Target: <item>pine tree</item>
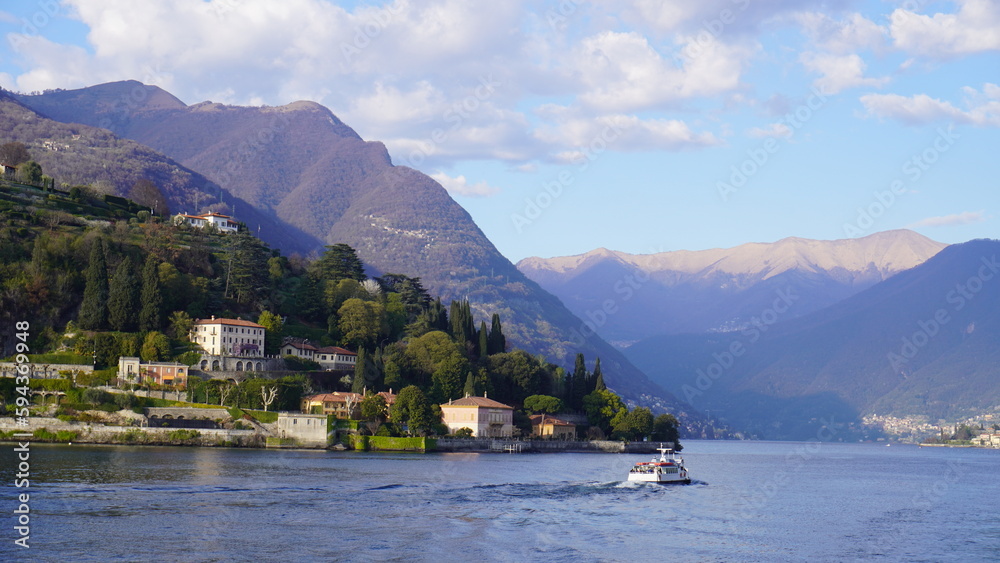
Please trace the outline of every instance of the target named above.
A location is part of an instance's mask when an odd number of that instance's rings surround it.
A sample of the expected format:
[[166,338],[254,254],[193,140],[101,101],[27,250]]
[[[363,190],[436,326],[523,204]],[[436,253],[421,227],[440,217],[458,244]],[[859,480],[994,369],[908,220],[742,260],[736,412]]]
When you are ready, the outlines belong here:
[[158,261],[151,253],[147,258],[142,272],[141,307],[139,318],[139,330],[145,332],[159,330],[161,324],[162,304],[162,297],[158,271]]
[[499,315],[494,313],[492,317],[492,325],[489,337],[489,355],[503,353],[506,351],[506,340],[503,333]]
[[601,364],[599,356],[596,360],[593,375],[595,381],[594,390],[597,391],[606,390],[607,388],[603,378],[603,374],[601,368]]
[[478,353],[479,357],[486,358],[489,354],[489,333],[485,321],[481,321],[481,325],[478,334],[478,343],[479,341]]
[[102,330],[107,328],[107,308],[109,288],[108,283],[108,277],[103,239],[98,238],[94,241],[90,254],[88,268],[86,274],[86,283],[78,319],[79,327],[86,330]]
[[360,282],[365,280],[364,265],[358,256],[354,248],[346,244],[342,243],[326,246],[326,250],[321,258],[313,264],[313,269],[324,281],[337,281],[343,279],[353,279]]
[[125,332],[133,332],[136,327],[136,312],[139,307],[139,287],[133,271],[134,266],[129,258],[124,258],[116,269],[110,284],[108,299],[108,320],[110,327],[114,330]]

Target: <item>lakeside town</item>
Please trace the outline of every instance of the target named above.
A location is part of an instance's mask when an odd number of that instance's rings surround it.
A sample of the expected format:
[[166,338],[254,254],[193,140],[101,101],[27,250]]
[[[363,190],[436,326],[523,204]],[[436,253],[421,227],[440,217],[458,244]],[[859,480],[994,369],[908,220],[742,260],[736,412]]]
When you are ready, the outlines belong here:
[[[36,310],[11,311],[31,320],[18,321],[16,353],[0,364],[0,391],[6,416],[0,416],[0,438],[30,432],[35,441],[413,450],[480,449],[532,449],[522,442],[545,441],[544,450],[624,451],[627,443],[651,439],[679,443],[676,417],[627,403],[605,385],[599,358],[589,365],[580,353],[571,372],[507,344],[499,314],[473,310],[468,301],[453,301],[447,307],[424,290],[419,279],[395,273],[370,278],[354,249],[345,244],[330,245],[318,259],[286,258],[255,237],[235,217],[219,212],[162,217],[130,200],[96,193],[87,185],[61,192],[48,180],[31,183],[9,165],[0,200],[15,225],[12,258],[41,259],[42,275],[70,289],[61,301]],[[42,221],[56,208],[61,215],[58,223]]]

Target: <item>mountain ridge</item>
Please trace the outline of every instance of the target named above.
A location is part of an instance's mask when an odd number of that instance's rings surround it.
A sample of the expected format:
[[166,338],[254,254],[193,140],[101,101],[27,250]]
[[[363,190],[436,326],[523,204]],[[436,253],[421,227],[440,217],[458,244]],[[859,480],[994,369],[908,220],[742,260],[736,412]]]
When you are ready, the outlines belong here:
[[649,335],[732,330],[743,326],[749,318],[765,309],[778,291],[790,286],[806,296],[792,314],[799,315],[827,306],[904,270],[919,264],[946,246],[911,231],[888,231],[857,239],[822,241],[790,237],[771,243],[749,243],[732,248],[636,255],[601,249],[579,255],[546,259],[528,258],[518,263],[518,268],[543,287],[562,299],[572,311],[584,317],[616,292],[621,280],[640,280],[627,303],[620,299],[621,311],[597,329],[608,339],[627,342],[639,340]]
[[[598,337],[576,338],[582,324],[561,302],[518,271],[493,245],[470,217],[435,180],[411,168],[394,166],[383,143],[364,140],[325,107],[311,102],[296,102],[280,107],[249,108],[205,102],[188,106],[159,94],[159,89],[134,82],[119,82],[71,91],[61,91],[17,97],[22,103],[67,121],[105,126],[116,134],[147,145],[194,170],[203,170],[206,178],[234,194],[262,214],[302,230],[316,242],[310,252],[319,252],[323,244],[347,243],[375,273],[402,272],[421,277],[427,289],[445,299],[469,298],[478,317],[487,320],[492,312],[500,313],[511,343],[569,367],[576,352],[583,352],[591,364],[599,355],[607,382],[625,397],[694,417],[699,415],[647,379],[621,353]],[[275,233],[262,230],[259,236],[273,244]],[[240,208],[233,211],[239,220]]]

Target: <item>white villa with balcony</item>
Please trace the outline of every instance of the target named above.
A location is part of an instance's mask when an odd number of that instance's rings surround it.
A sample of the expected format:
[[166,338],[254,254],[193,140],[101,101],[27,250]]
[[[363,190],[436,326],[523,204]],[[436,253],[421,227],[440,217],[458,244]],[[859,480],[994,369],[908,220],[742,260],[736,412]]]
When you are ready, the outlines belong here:
[[238,226],[236,222],[232,217],[214,212],[211,212],[206,214],[198,215],[177,214],[174,218],[174,224],[183,224],[185,223],[197,228],[204,228],[210,225],[214,226],[219,232],[228,233],[238,231]]
[[200,319],[195,322],[190,333],[190,340],[204,349],[207,354],[214,355],[262,357],[264,353],[265,328],[259,324],[239,319],[217,319],[213,316],[209,319]]

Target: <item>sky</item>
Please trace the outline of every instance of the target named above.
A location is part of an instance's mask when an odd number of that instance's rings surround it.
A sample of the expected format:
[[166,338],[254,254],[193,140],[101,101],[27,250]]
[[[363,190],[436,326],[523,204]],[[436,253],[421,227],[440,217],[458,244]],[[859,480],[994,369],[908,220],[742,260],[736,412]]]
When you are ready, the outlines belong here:
[[367,140],[384,142],[397,165],[413,166],[439,181],[509,259],[574,255],[601,247],[633,253],[720,248],[785,238],[844,239],[905,227],[947,244],[1000,235],[1000,0],[830,0],[820,3],[785,0],[561,0],[336,2],[325,0],[0,0],[0,87],[21,92],[76,88],[129,78],[162,87],[190,105],[206,100],[237,105],[282,105],[301,99],[322,103]]

